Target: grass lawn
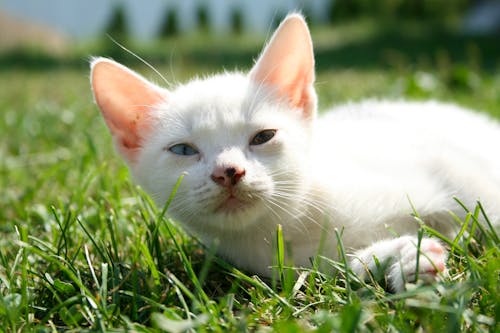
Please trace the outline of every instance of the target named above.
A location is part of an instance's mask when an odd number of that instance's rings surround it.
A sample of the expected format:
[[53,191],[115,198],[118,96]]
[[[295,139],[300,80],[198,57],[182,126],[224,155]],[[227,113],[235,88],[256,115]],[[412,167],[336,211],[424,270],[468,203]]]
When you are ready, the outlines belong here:
[[[385,292],[382,283],[360,281],[341,263],[332,262],[338,269],[336,274],[327,276],[313,270],[297,270],[297,275],[290,275],[291,268],[279,268],[276,280],[266,281],[239,271],[215,257],[211,249],[205,249],[162,214],[162,207],[155,208],[147,197],[131,183],[127,170],[112,148],[110,136],[92,99],[88,82],[88,60],[90,55],[109,55],[161,83],[154,73],[110,41],[80,46],[62,59],[27,50],[0,55],[0,239],[0,331],[10,332],[27,331],[45,332],[61,330],[168,332],[202,331],[352,332],[356,331],[413,332],[500,331],[500,243],[497,235],[487,227],[480,232],[482,239],[471,237],[465,232],[453,240],[446,240],[451,250],[449,278],[432,286],[413,285],[401,295]],[[425,99],[431,98],[454,102],[500,117],[500,46],[498,36],[477,38],[462,36],[434,24],[363,21],[313,30],[317,59],[317,85],[322,110],[330,105],[368,97]],[[249,36],[221,38],[196,35],[184,39],[173,38],[146,45],[131,42],[126,45],[153,64],[172,82],[181,82],[196,74],[202,75],[225,69],[248,69],[260,50],[263,39]],[[463,228],[479,228],[476,219],[483,214],[478,207],[469,207],[470,211]],[[422,233],[434,233],[423,228]]]

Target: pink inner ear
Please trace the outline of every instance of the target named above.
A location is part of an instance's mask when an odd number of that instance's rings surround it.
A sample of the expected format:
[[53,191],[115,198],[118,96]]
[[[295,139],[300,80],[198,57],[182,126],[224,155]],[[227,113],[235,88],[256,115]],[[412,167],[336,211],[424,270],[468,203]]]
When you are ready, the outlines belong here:
[[303,109],[306,114],[310,115],[315,104],[315,97],[313,88],[314,76],[314,59],[312,47],[312,43],[307,25],[301,16],[297,15],[291,15],[282,23],[274,35],[255,66],[250,73],[251,78],[256,81],[269,84],[275,87],[281,96],[287,98],[292,106]]
[[92,64],[92,85],[95,99],[110,130],[116,141],[117,147],[124,156],[131,161],[134,160],[136,150],[141,146],[141,133],[148,132],[151,107],[165,100],[165,91],[150,83],[140,76],[121,65],[110,60],[104,59],[99,59]]
[[[290,103],[294,106],[302,109],[306,108],[312,97],[310,89],[313,81],[314,81],[314,72],[309,72],[307,73],[297,73],[296,78],[290,78],[290,82],[288,86],[280,87],[280,93],[284,96],[288,96]],[[281,82],[279,77],[277,83],[279,87],[280,82]]]

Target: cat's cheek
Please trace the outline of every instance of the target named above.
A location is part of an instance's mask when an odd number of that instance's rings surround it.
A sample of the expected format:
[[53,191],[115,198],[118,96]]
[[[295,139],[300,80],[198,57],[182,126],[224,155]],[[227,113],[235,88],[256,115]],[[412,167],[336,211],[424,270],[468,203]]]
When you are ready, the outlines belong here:
[[196,158],[192,157],[184,158],[177,157],[156,147],[150,145],[146,147],[148,148],[141,151],[139,156],[138,163],[130,166],[135,181],[145,189],[153,198],[155,202],[161,206],[174,188],[175,184],[181,175],[189,173],[192,165],[196,164]]
[[175,156],[170,156],[168,157],[168,161],[169,169],[175,170],[186,169],[183,171],[190,171],[187,169],[189,169],[201,162],[201,157],[197,155],[189,156],[177,156],[173,155]]

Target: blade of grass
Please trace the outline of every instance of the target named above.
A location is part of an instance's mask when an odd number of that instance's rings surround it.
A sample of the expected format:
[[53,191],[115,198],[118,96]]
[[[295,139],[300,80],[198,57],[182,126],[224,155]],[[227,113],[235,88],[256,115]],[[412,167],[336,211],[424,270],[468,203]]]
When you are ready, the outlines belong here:
[[488,216],[485,211],[483,206],[479,200],[477,203],[477,204],[480,209],[481,213],[485,220],[490,230],[490,237],[491,237],[494,244],[500,244],[500,237],[499,237],[495,228],[491,222]]
[[107,261],[107,257],[102,250],[95,240],[93,236],[92,236],[84,225],[77,216],[76,220],[82,229],[94,246],[94,248],[98,253],[102,261]]
[[352,292],[350,276],[349,271],[349,266],[345,250],[343,243],[341,234],[337,228],[335,228],[335,233],[337,241],[337,246],[339,254],[341,261],[344,266],[342,271],[344,272],[345,276],[345,282],[347,291],[347,295],[349,303],[352,302]]
[[421,249],[421,244],[424,232],[424,229],[420,228],[418,231],[417,236],[417,254],[415,272],[415,281],[418,281],[419,277],[420,258],[421,254],[420,247]]
[[[278,223],[277,227],[276,236],[276,257],[278,273],[278,279],[279,283],[283,286],[285,282],[284,269],[285,253],[285,249],[282,230],[282,225]],[[276,287],[276,283],[273,278],[273,289],[277,288]]]
[[161,283],[159,271],[158,271],[150,252],[146,244],[144,243],[140,243],[139,246],[139,250],[143,257],[150,271],[153,278],[154,283],[157,287],[161,286]]
[[[28,303],[29,302],[28,297],[28,268],[29,264],[27,251],[24,248],[22,252],[21,271],[21,309],[27,309],[24,311],[25,321],[29,323],[29,311],[27,311]],[[19,231],[20,240],[23,242],[27,242],[28,238],[27,234],[27,230],[25,226],[20,226]]]

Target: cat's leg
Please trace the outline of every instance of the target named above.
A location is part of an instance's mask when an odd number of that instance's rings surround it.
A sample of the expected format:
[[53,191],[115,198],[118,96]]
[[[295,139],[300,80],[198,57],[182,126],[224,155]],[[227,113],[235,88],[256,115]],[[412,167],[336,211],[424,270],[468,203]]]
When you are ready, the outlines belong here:
[[[355,252],[350,262],[350,267],[354,272],[362,277],[367,277],[368,271],[376,275],[383,272],[385,275],[390,289],[396,292],[404,290],[406,282],[414,282],[416,278],[425,282],[431,282],[435,281],[440,273],[446,271],[446,266],[447,252],[441,243],[434,239],[423,237],[418,248],[418,238],[410,236],[403,236],[398,238],[383,240],[375,243],[368,247]],[[385,268],[385,272],[378,271]]]

